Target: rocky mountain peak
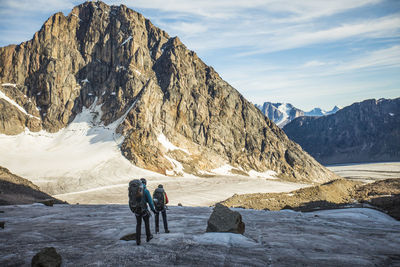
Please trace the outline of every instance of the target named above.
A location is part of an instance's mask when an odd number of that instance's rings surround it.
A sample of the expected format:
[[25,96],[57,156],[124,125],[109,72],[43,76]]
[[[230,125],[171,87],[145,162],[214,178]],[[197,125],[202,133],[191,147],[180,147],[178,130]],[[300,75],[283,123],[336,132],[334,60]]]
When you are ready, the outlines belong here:
[[8,134],[18,134],[27,127],[30,131],[45,130],[49,132],[56,132],[70,124],[85,107],[96,106],[98,121],[105,126],[120,120],[117,131],[123,138],[120,148],[124,156],[137,166],[170,175],[189,173],[197,175],[210,175],[213,169],[228,165],[231,172],[246,175],[251,170],[262,172],[271,170],[284,179],[308,181],[326,181],[336,176],[320,165],[296,144],[288,139],[285,134],[239,93],[183,44],[178,37],[171,37],[140,14],[124,6],[109,6],[101,2],[86,2],[72,9],[68,17],[59,12],[50,17],[32,39],[19,45],[0,48],[0,74],[1,92],[6,96],[0,99],[0,132]]
[[324,164],[333,164],[355,162],[388,161],[396,161],[400,160],[400,118],[398,115],[400,112],[400,98],[393,99],[371,99],[354,103],[329,116],[317,117],[303,117],[297,118],[283,128],[287,135],[298,143],[319,161]]

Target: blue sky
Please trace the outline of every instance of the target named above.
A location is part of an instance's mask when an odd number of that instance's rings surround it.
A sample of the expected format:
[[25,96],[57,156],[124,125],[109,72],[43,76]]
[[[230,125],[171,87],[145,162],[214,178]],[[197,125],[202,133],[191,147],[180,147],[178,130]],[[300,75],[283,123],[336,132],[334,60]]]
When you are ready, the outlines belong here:
[[[221,0],[151,0],[109,1],[105,0],[107,4],[123,4],[141,13],[172,36],[178,36],[189,49],[194,50],[205,63],[212,66],[222,77],[253,103],[274,102],[288,102],[301,109],[308,110],[316,106],[329,110],[335,105],[343,106],[370,98],[391,98],[400,97],[400,0],[338,0],[332,1],[310,0],[251,0],[243,1]],[[0,0],[0,46],[19,43],[30,39],[48,17],[59,11],[68,14],[74,6],[83,2],[70,0]]]

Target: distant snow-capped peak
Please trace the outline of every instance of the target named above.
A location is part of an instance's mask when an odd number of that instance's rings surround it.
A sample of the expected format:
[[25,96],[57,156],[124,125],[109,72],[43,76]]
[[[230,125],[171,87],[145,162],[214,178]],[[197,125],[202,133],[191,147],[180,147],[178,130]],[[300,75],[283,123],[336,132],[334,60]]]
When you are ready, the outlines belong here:
[[324,116],[336,113],[340,108],[336,105],[331,111],[325,111],[318,107],[311,110],[312,111],[305,112],[295,107],[289,103],[277,103],[265,102],[261,105],[255,105],[261,112],[281,128],[290,122],[294,119],[301,116]]

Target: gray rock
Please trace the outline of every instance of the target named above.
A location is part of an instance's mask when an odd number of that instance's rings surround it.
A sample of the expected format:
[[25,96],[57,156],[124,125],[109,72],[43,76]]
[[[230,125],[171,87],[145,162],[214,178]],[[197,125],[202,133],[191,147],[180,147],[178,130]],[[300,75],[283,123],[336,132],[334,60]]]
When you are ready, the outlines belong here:
[[245,225],[242,221],[242,217],[239,212],[230,210],[229,208],[221,204],[217,203],[208,221],[206,232],[229,232],[241,234],[244,234],[245,229]]
[[124,236],[119,239],[121,240],[127,241],[136,240],[136,233],[132,233],[130,234],[124,235]]
[[62,260],[61,256],[59,255],[54,247],[47,247],[43,249],[32,258],[31,266],[34,267],[57,267],[61,266]]
[[44,199],[46,200],[38,201],[38,203],[41,203],[47,206],[53,206],[55,203],[54,199]]

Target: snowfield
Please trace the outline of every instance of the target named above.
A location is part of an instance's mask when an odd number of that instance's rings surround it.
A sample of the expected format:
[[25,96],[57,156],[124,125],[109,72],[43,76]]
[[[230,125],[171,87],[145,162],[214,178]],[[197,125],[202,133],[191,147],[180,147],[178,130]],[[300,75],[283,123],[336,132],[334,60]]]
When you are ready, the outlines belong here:
[[[64,266],[202,266],[398,266],[400,262],[400,222],[380,212],[370,209],[352,209],[330,210],[307,213],[284,210],[275,212],[237,209],[242,215],[246,228],[244,236],[230,233],[205,233],[208,219],[213,208],[203,207],[170,207],[167,213],[171,234],[154,234],[154,215],[151,219],[151,229],[155,239],[138,247],[134,241],[121,241],[120,237],[135,232],[136,220],[127,205],[57,205],[50,207],[39,204],[1,207],[1,220],[5,222],[5,228],[0,230],[0,266],[29,266],[32,257],[44,247],[54,246],[62,257]],[[142,239],[145,240],[144,228]]]
[[[160,184],[164,184],[173,206],[179,204],[195,206],[207,206],[230,197],[234,194],[278,192],[292,191],[307,185],[288,183],[275,181],[274,172],[270,170],[264,173],[250,172],[250,177],[242,177],[228,173],[232,166],[226,165],[206,173],[218,176],[211,178],[201,178],[190,175],[179,177],[166,176],[139,168],[131,164],[121,153],[119,146],[124,138],[115,134],[115,130],[135,104],[134,102],[122,117],[106,127],[100,120],[102,113],[100,105],[96,105],[96,99],[91,107],[83,110],[67,127],[56,133],[50,133],[43,131],[35,133],[28,130],[18,135],[12,136],[0,134],[0,166],[7,168],[13,173],[30,180],[44,191],[70,203],[91,204],[124,204],[128,202],[127,187],[130,180],[145,177],[148,181],[149,188],[153,190]],[[190,154],[190,152],[171,143],[161,132],[157,140],[168,150],[180,149]],[[169,158],[175,164],[177,173],[183,168],[179,161]]]
[[373,182],[377,180],[393,178],[400,178],[400,162],[380,162],[376,163],[364,163],[342,164],[324,166],[330,170],[343,177],[353,180],[358,180],[364,182]]
[[135,167],[127,159],[123,157],[119,149],[119,145],[122,140],[120,136],[115,134],[115,129],[121,122],[125,118],[126,114],[112,124],[105,126],[100,122],[101,112],[100,106],[94,105],[88,109],[84,109],[69,126],[56,133],[50,133],[43,131],[35,133],[28,130],[18,135],[12,136],[0,134],[0,166],[8,168],[13,173],[31,181],[45,191],[51,194],[62,192],[72,192],[78,190],[85,190],[97,187],[111,186],[117,184],[127,183],[133,177],[139,177],[159,176],[159,174]]

